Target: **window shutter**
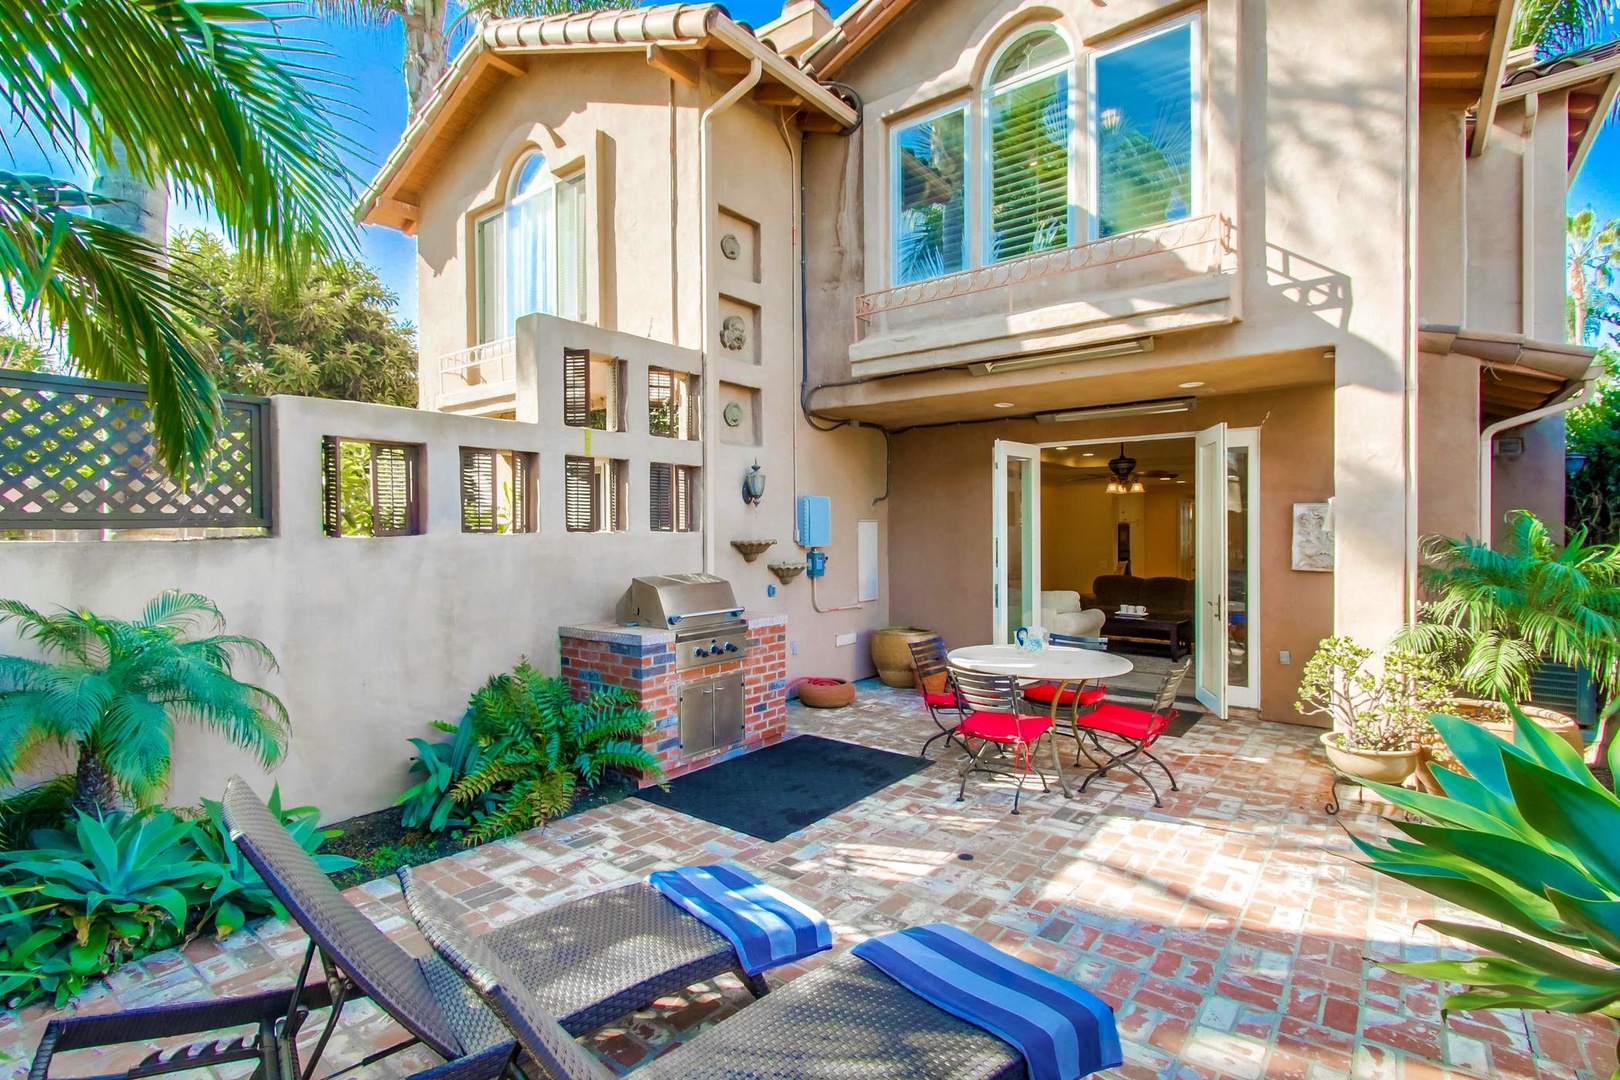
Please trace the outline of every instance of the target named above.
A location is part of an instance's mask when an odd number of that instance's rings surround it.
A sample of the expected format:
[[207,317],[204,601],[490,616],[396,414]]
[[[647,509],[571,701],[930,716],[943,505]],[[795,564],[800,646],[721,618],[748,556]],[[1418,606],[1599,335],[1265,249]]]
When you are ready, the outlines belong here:
[[570,457],[565,460],[565,527],[570,532],[587,532],[593,530],[593,516],[594,464],[591,459]]
[[666,463],[654,463],[650,464],[649,481],[649,498],[651,517],[651,530],[663,532],[672,531],[677,527],[672,492],[672,475],[674,467]]
[[648,369],[649,433],[655,436],[672,437],[677,435],[677,418],[675,412],[674,389],[674,377],[671,372],[660,369]]
[[462,447],[461,452],[461,473],[460,477],[462,520],[462,531],[474,533],[494,533],[496,529],[496,453],[491,450]]
[[415,462],[414,447],[398,444],[372,444],[372,479],[374,518],[373,536],[407,535],[416,533]]
[[991,258],[998,262],[1068,245],[1070,132],[1068,76],[1060,72],[998,93],[990,99],[991,129],[990,188]]
[[675,531],[687,532],[694,531],[692,508],[695,500],[695,486],[697,470],[689,466],[682,466],[675,469],[675,482],[673,514]]
[[535,454],[515,451],[511,456],[512,472],[512,531],[526,533],[537,531],[536,501],[534,497],[535,473]]
[[685,392],[686,429],[683,438],[695,440],[700,438],[700,402],[699,381],[697,377],[688,375],[684,380]]
[[589,408],[589,352],[582,350],[564,350],[564,425],[576,427],[588,427],[590,419]]
[[327,536],[342,537],[342,514],[340,448],[340,439],[333,436],[323,436],[321,451],[322,489],[322,528]]
[[604,485],[604,495],[597,524],[599,531],[623,531],[623,493],[621,489],[624,483],[623,463],[617,460],[603,461]]

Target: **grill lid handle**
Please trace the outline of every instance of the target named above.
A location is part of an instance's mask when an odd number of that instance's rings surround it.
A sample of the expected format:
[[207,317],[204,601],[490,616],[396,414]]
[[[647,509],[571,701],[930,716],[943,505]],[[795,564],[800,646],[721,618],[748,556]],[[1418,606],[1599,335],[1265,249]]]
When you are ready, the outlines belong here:
[[740,607],[688,612],[667,617],[668,626],[674,627],[679,624],[683,619],[703,617],[717,615],[723,615],[733,618],[740,617],[745,610],[744,606]]

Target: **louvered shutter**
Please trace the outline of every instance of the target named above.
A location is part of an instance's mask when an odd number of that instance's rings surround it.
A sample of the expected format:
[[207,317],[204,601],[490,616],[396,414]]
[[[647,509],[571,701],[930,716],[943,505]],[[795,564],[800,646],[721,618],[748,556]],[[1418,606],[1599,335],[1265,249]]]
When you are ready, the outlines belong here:
[[564,425],[576,427],[588,427],[590,418],[589,411],[589,352],[582,350],[566,350],[564,356]]
[[991,258],[995,262],[1068,245],[1070,133],[1068,75],[1059,72],[997,93],[990,100],[990,180]]
[[569,532],[593,532],[593,516],[594,464],[591,459],[570,457],[565,460],[565,527]]
[[655,463],[650,464],[649,477],[649,495],[651,530],[663,532],[672,531],[676,528],[672,490],[672,479],[673,467],[666,463]]
[[462,532],[479,533],[493,533],[497,531],[496,480],[496,454],[492,450],[463,447],[461,451],[460,476],[462,523]]
[[623,522],[623,487],[625,483],[624,463],[617,460],[609,460],[601,463],[604,481],[600,511],[596,524],[599,531],[622,531],[624,527]]
[[412,535],[417,532],[415,485],[415,447],[398,444],[372,444],[373,536]]
[[678,434],[677,427],[676,405],[674,399],[674,377],[671,372],[660,369],[648,369],[649,434],[662,437],[674,437]]
[[687,376],[684,381],[685,394],[686,427],[683,437],[692,440],[699,439],[700,403],[699,382],[697,376]]
[[537,509],[534,489],[536,481],[535,454],[515,451],[511,456],[512,472],[512,531],[526,533],[537,531]]
[[683,532],[694,531],[693,510],[695,499],[696,469],[689,466],[682,466],[675,469],[674,501],[673,514],[675,530]]
[[338,537],[343,536],[342,521],[342,511],[340,447],[340,439],[333,436],[323,436],[321,451],[322,487],[322,525],[324,533],[329,536]]

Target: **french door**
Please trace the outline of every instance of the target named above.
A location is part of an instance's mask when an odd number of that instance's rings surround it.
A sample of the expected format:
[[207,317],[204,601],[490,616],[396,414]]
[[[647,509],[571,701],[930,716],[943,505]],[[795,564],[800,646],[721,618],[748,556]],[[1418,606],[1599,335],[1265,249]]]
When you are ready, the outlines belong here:
[[1197,532],[1195,547],[1195,690],[1198,701],[1220,718],[1226,718],[1228,703],[1228,630],[1227,427],[1223,423],[1197,433],[1195,455]]
[[994,447],[993,478],[993,641],[998,644],[1013,642],[1018,628],[1038,624],[1040,616],[1040,446],[997,440]]

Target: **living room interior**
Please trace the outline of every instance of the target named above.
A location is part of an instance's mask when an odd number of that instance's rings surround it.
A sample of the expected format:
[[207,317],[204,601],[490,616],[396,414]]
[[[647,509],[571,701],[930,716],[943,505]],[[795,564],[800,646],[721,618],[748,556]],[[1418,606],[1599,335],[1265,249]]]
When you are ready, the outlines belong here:
[[[1110,650],[1130,655],[1137,668],[1111,689],[1151,694],[1172,661],[1187,658],[1193,646],[1196,517],[1195,440],[1187,437],[1045,447],[1041,457],[1041,573],[1044,626],[1051,631],[1107,636]],[[1189,704],[1193,701],[1190,679],[1182,694]]]

